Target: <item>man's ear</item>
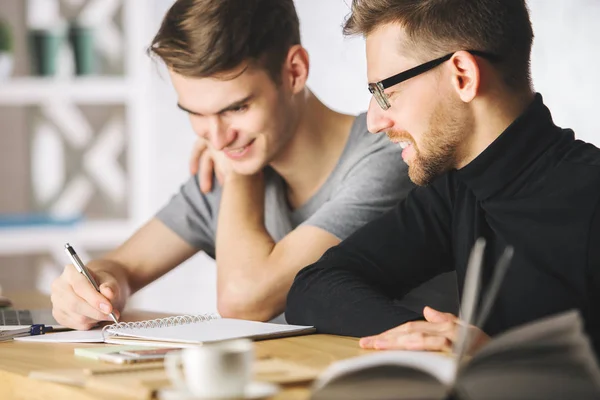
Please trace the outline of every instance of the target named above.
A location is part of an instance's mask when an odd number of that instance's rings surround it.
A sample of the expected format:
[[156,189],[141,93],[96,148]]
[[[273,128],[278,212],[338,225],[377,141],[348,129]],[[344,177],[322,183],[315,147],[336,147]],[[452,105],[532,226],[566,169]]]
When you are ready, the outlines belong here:
[[282,78],[288,85],[293,95],[300,92],[305,88],[308,77],[309,69],[309,56],[306,50],[300,45],[295,45],[290,48],[284,64]]
[[452,85],[463,102],[468,103],[472,101],[479,92],[481,81],[481,77],[480,64],[478,59],[470,53],[466,51],[457,51],[449,61],[451,66]]

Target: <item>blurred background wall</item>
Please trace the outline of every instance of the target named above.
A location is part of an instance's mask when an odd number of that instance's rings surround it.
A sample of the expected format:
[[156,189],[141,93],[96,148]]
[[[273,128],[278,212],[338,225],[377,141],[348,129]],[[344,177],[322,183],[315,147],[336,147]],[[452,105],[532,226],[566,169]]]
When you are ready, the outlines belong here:
[[[9,78],[0,81],[0,285],[7,291],[36,288],[45,292],[67,261],[61,249],[64,242],[70,241],[86,259],[96,256],[118,244],[168,201],[188,177],[187,159],[194,137],[185,114],[176,108],[176,97],[163,66],[148,60],[144,52],[172,0],[0,0],[0,17],[8,20],[12,33],[14,66]],[[597,72],[600,59],[600,0],[529,0],[535,35],[532,66],[535,86],[551,109],[558,125],[573,128],[579,138],[600,145],[600,123],[595,116],[600,77]],[[348,113],[357,113],[366,109],[369,99],[367,91],[363,40],[342,38],[341,27],[350,0],[296,0],[301,25],[303,42],[311,57],[310,88],[329,106]],[[149,309],[187,313],[209,312],[216,310],[214,262],[201,253],[133,297],[131,305]],[[51,35],[57,21],[71,22],[71,41],[66,40],[57,52],[57,70],[53,77],[39,77],[31,58],[32,32]],[[94,71],[85,71],[86,44],[94,49]],[[93,44],[86,43],[87,31],[78,27],[92,28]],[[2,70],[2,44],[0,40],[0,79]]]

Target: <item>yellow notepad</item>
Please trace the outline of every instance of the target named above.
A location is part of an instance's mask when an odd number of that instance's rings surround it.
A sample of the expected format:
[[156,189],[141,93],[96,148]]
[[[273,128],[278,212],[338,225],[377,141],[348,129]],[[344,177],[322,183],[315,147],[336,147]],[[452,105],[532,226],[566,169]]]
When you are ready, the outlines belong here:
[[130,350],[134,350],[149,349],[147,350],[155,349],[155,347],[142,347],[138,345],[135,346],[131,345],[103,345],[105,346],[93,347],[89,347],[75,348],[74,353],[76,356],[99,360],[101,355],[116,353],[123,351]]

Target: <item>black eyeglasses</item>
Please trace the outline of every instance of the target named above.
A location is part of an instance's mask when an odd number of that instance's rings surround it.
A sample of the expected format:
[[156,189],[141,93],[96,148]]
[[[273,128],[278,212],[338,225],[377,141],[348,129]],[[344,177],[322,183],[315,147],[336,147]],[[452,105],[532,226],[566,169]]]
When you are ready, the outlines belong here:
[[[368,88],[375,98],[382,109],[387,111],[391,106],[387,96],[384,92],[385,89],[400,83],[430,70],[450,59],[455,53],[451,53],[444,56],[422,64],[407,70],[375,83],[369,83]],[[485,58],[491,61],[496,61],[500,58],[493,54],[476,50],[467,50],[471,54]]]

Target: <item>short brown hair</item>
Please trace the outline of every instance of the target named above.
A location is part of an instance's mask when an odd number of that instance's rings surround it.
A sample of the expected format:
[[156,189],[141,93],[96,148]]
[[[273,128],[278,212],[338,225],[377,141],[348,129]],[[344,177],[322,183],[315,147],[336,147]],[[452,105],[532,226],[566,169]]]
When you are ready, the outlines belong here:
[[367,35],[380,26],[391,23],[398,23],[404,28],[409,39],[406,50],[419,59],[434,58],[457,50],[479,50],[497,55],[500,60],[494,64],[500,73],[508,87],[518,90],[531,88],[530,57],[533,35],[528,9],[525,0],[353,0],[350,14],[344,25],[344,34],[349,35],[360,34]]
[[245,63],[258,65],[265,68],[275,82],[279,79],[283,63],[291,46],[300,43],[299,23],[293,0],[177,0],[169,10],[163,20],[160,28],[148,50],[162,59],[168,67],[177,73],[190,77],[207,77],[231,71]]

